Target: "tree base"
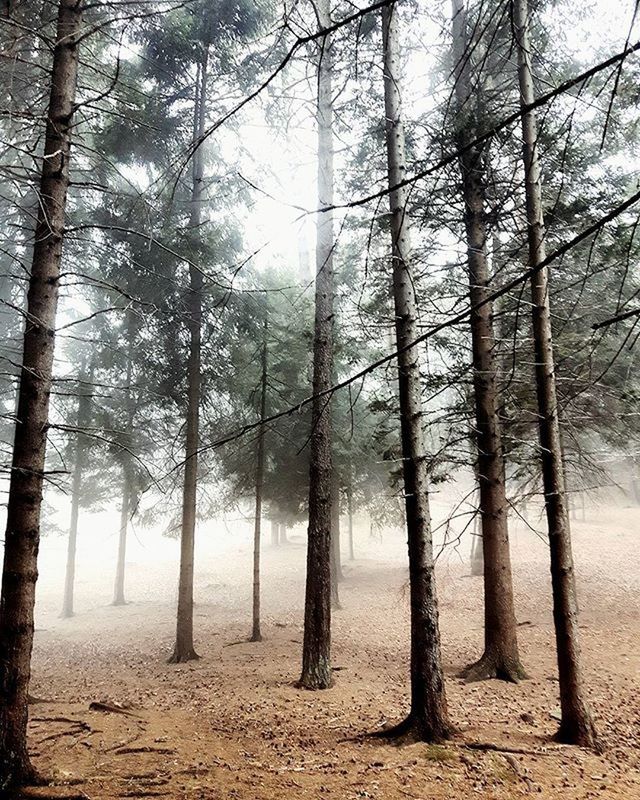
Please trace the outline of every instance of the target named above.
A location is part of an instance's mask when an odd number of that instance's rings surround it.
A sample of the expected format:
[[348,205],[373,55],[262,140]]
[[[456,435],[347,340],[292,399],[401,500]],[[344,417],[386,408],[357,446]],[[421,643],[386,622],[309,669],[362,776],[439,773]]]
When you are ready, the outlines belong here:
[[314,691],[319,690],[325,690],[333,687],[333,680],[331,666],[324,669],[310,670],[303,670],[302,676],[296,684],[298,688]]
[[513,683],[517,683],[528,678],[528,676],[518,658],[505,659],[485,652],[479,660],[467,666],[460,672],[459,676],[469,683],[493,679],[501,680]]
[[72,611],[70,611],[62,610],[58,617],[60,619],[69,619],[75,616],[75,613]]
[[0,768],[0,797],[5,797],[9,798],[14,795],[6,793],[11,790],[18,790],[22,788],[45,786],[49,784],[48,780],[32,766],[32,765],[27,755],[20,761],[7,764],[5,762]]
[[592,750],[598,753],[602,753],[604,748],[598,738],[597,731],[589,713],[585,711],[585,717],[578,721],[573,721],[567,722],[562,719],[559,729],[553,738],[559,743],[577,746]]
[[185,651],[180,651],[176,648],[166,663],[173,664],[178,664],[200,659],[200,657],[193,648],[191,648]]
[[124,606],[128,604],[126,600],[123,597],[122,599],[118,598],[119,599],[114,599],[111,605],[115,607],[122,606]]
[[251,636],[249,637],[248,641],[251,642],[262,642],[263,638],[260,632],[253,632]]
[[369,738],[376,738],[388,740],[393,740],[398,744],[411,744],[422,742],[433,744],[441,743],[451,738],[453,730],[448,724],[442,723],[434,725],[432,721],[428,721],[411,713],[400,723],[389,728],[369,734]]

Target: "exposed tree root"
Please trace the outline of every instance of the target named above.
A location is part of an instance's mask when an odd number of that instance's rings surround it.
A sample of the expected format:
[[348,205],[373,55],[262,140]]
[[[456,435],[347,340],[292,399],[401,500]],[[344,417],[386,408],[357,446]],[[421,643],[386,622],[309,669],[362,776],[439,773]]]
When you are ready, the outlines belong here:
[[114,751],[116,755],[136,754],[145,753],[152,753],[164,755],[172,755],[176,753],[175,749],[171,748],[144,746],[139,746],[137,747],[120,747]]
[[459,677],[463,678],[467,683],[476,682],[492,679],[496,679],[514,683],[517,683],[529,677],[520,662],[516,659],[505,659],[493,654],[489,654],[485,652],[479,660],[467,666],[460,672]]
[[89,710],[125,715],[126,716],[136,717],[139,716],[132,711],[124,707],[110,703],[97,701],[92,701],[89,705]]

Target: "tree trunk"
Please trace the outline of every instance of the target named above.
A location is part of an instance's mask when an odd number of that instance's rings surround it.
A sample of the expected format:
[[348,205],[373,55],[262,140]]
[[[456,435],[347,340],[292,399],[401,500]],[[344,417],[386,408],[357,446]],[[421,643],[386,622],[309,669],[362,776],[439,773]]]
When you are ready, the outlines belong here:
[[473,525],[472,542],[470,563],[471,575],[475,577],[484,576],[484,560],[482,540],[482,535],[478,528],[478,520],[477,515],[474,518]]
[[[465,149],[459,160],[461,172],[467,243],[470,301],[472,308],[484,302],[482,307],[471,312],[471,327],[473,358],[473,375],[477,454],[476,472],[479,490],[484,572],[484,652],[480,660],[464,669],[463,675],[468,681],[498,678],[515,682],[526,676],[519,657],[513,593],[507,517],[508,508],[505,488],[503,447],[498,412],[497,381],[492,303],[486,303],[490,279],[487,256],[485,152],[481,146]],[[455,114],[457,147],[464,148],[477,138],[477,109],[473,107],[470,55],[465,11],[463,0],[453,0],[453,45],[456,107]]]
[[279,531],[279,543],[282,545],[288,543],[287,532],[287,527],[285,523],[280,523],[278,527]]
[[82,8],[73,0],[60,0],[55,41],[40,188],[40,200],[29,286],[17,415],[8,502],[0,610],[0,751],[0,791],[36,779],[36,774],[30,763],[27,748],[28,693],[33,635],[33,620],[43,485],[59,279],[69,173],[70,146],[78,63],[78,34],[81,26]]
[[271,526],[271,542],[272,546],[278,546],[280,543],[279,524],[276,520],[272,519],[270,522]]
[[354,549],[354,540],[353,517],[354,510],[353,507],[353,490],[350,484],[347,490],[348,525],[349,541],[349,560],[355,560]]
[[128,472],[125,468],[123,475],[123,489],[122,494],[120,524],[118,546],[116,572],[114,587],[114,597],[112,605],[117,606],[121,606],[126,604],[125,594],[124,590],[125,582],[126,547],[129,518],[130,508],[129,510],[131,493]]
[[339,481],[334,478],[332,489],[332,547],[333,559],[335,566],[335,574],[337,582],[344,581],[344,574],[342,568],[341,534],[340,519],[340,490]]
[[339,487],[337,482],[334,477],[332,488],[331,519],[331,552],[330,559],[331,581],[331,604],[334,609],[341,609],[338,584],[341,579],[340,556],[340,525],[339,502]]
[[[332,474],[330,396],[316,396],[331,387],[333,336],[333,212],[318,213],[317,223],[315,309],[315,329],[313,355],[313,383],[312,428],[310,444],[309,520],[307,554],[303,659],[300,686],[309,689],[327,689],[332,683],[330,654],[331,640],[331,587],[330,564],[331,538],[331,482]],[[319,39],[317,116],[318,138],[318,194],[320,208],[333,204],[332,66],[332,51],[331,36]],[[317,0],[316,11],[321,29],[330,25],[330,0]]]
[[[251,641],[258,642],[262,640],[260,621],[260,564],[261,530],[262,499],[264,480],[264,426],[261,424],[258,435],[256,473],[255,496],[255,515],[253,565],[253,613]],[[265,310],[261,359],[262,374],[261,379],[260,419],[262,423],[266,416],[267,371],[268,361],[267,339],[268,325],[268,318]]]
[[[553,598],[553,608],[558,661],[561,719],[558,739],[563,742],[591,747],[596,746],[596,731],[585,699],[579,646],[578,613],[558,409],[549,296],[549,273],[546,266],[532,278],[531,284],[540,448],[546,513],[548,526]],[[537,120],[534,110],[522,114],[523,147],[530,267],[537,267],[545,258],[545,229],[543,213],[540,169],[537,146]],[[514,0],[514,29],[518,58],[521,105],[526,106],[534,102],[528,8],[526,0]]]
[[[185,463],[181,535],[180,569],[175,647],[169,663],[181,663],[198,658],[193,641],[193,592],[195,532],[197,508],[197,486],[201,368],[202,276],[194,264],[189,264],[190,286],[188,296],[188,324],[190,341],[187,374],[187,395]],[[192,188],[190,222],[191,234],[195,237],[199,235],[203,189],[204,165],[202,147],[198,147],[193,154],[192,165]],[[208,49],[205,44],[202,61],[198,66],[194,110],[194,143],[199,142],[205,130],[205,110],[207,82]]]
[[[443,740],[450,735],[444,680],[441,662],[440,639],[428,491],[428,474],[422,426],[421,385],[418,347],[406,348],[419,334],[407,215],[407,193],[403,187],[390,191],[393,280],[397,346],[402,450],[409,560],[411,628],[411,710],[406,720],[385,735],[406,735],[411,738],[432,742]],[[395,6],[382,9],[386,130],[389,186],[396,186],[405,176],[405,143],[399,86],[400,72],[400,53]]]
[[126,546],[131,502],[136,496],[133,483],[134,479],[131,464],[133,442],[135,405],[132,397],[134,324],[132,314],[128,311],[127,328],[127,337],[128,343],[127,366],[125,392],[126,426],[123,457],[124,457],[122,476],[123,480],[121,507],[121,513],[113,600],[112,605],[121,606],[126,604],[125,591]]
[[85,461],[86,443],[84,439],[83,431],[89,423],[90,416],[91,396],[88,392],[92,381],[92,369],[89,376],[82,370],[78,386],[79,394],[74,455],[74,469],[72,482],[71,515],[68,539],[66,568],[62,610],[60,616],[65,619],[74,616],[74,591],[77,537],[82,478]]

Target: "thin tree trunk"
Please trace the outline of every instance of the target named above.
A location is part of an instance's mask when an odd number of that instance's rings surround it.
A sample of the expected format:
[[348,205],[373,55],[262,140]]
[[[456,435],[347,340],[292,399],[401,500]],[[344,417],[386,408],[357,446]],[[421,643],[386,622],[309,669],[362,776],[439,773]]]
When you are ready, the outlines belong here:
[[280,523],[278,527],[279,527],[279,543],[282,545],[288,543],[287,532],[287,527],[285,523]]
[[[181,535],[180,567],[175,648],[168,662],[180,663],[199,658],[193,643],[193,589],[195,532],[197,508],[197,487],[201,369],[202,280],[202,276],[194,264],[189,264],[190,286],[188,297],[188,324],[190,341],[187,374],[187,395],[185,463]],[[192,188],[190,226],[192,236],[198,237],[201,220],[204,168],[202,147],[198,147],[193,155],[192,166]],[[198,75],[194,113],[194,143],[199,142],[204,132],[207,82],[208,46],[204,45],[202,62],[198,66]]]
[[[332,474],[330,396],[316,397],[331,386],[333,337],[333,215],[330,210],[317,215],[317,228],[313,385],[312,428],[310,444],[309,517],[307,554],[303,659],[300,686],[309,689],[326,689],[332,685],[331,658],[331,577],[330,573],[331,535],[331,478]],[[331,36],[319,39],[317,116],[318,138],[318,191],[320,207],[331,206],[333,202],[332,67]],[[330,26],[330,0],[316,0],[319,28]]]
[[[428,473],[422,426],[421,385],[418,347],[406,348],[419,334],[407,215],[407,193],[403,187],[390,191],[393,279],[398,365],[402,450],[409,560],[411,629],[411,709],[406,720],[385,735],[406,735],[410,738],[433,742],[447,738],[450,734],[444,679],[442,667],[428,490]],[[400,53],[395,6],[382,9],[387,154],[389,186],[397,186],[405,176],[405,143],[399,86],[400,72]]]
[[331,523],[331,554],[330,558],[331,580],[331,604],[334,609],[341,609],[338,584],[341,578],[340,567],[340,525],[339,502],[339,492],[338,483],[334,476],[332,488]]
[[68,186],[71,133],[78,65],[78,37],[82,17],[81,6],[74,0],[60,0],[51,76],[51,85],[40,186],[40,199],[29,287],[17,416],[9,491],[0,610],[0,792],[11,786],[35,780],[37,775],[30,763],[27,748],[28,692],[34,626],[33,621],[40,528],[40,520],[53,360],[58,288]]
[[126,604],[125,593],[124,589],[125,584],[126,549],[128,526],[129,520],[131,491],[128,470],[123,470],[123,485],[118,546],[116,572],[114,587],[114,597],[112,605],[117,606],[121,606]]
[[477,108],[472,106],[471,67],[464,0],[453,0],[453,43],[456,107],[455,119],[458,148],[466,148],[459,159],[465,210],[470,300],[472,308],[484,303],[471,314],[475,419],[475,436],[477,447],[477,475],[479,491],[484,569],[484,652],[480,660],[464,669],[463,674],[468,681],[498,678],[515,682],[526,676],[519,657],[517,637],[517,624],[514,605],[507,514],[508,509],[504,477],[504,462],[501,431],[497,410],[498,403],[492,304],[485,301],[489,293],[489,272],[487,256],[486,206],[485,187],[486,180],[485,155],[482,147],[467,147],[477,136]]
[[335,574],[337,582],[344,581],[344,574],[342,568],[341,533],[340,520],[340,486],[335,474],[332,489],[332,547],[333,559],[335,566]]
[[[255,515],[253,565],[253,616],[251,641],[258,642],[262,640],[260,621],[260,565],[261,531],[262,499],[264,480],[264,426],[260,425],[258,436],[256,474],[255,497]],[[266,412],[267,375],[268,359],[267,341],[268,325],[268,318],[265,310],[261,359],[262,374],[261,379],[260,422],[266,418]]]
[[348,527],[349,541],[349,560],[355,560],[354,549],[354,539],[353,516],[354,512],[353,505],[353,490],[350,483],[347,490]]
[[271,527],[271,542],[272,546],[278,546],[280,543],[279,527],[279,523],[273,519],[270,521]]
[[[595,728],[586,703],[579,645],[578,612],[558,408],[549,295],[549,272],[546,266],[533,277],[531,283],[540,448],[548,530],[559,677],[561,720],[558,739],[564,742],[591,747],[598,746]],[[530,268],[539,265],[546,256],[541,177],[537,144],[537,119],[534,111],[526,111],[522,117],[523,145]],[[533,104],[534,94],[531,62],[530,19],[526,0],[514,0],[514,28],[518,58],[521,105],[526,106]]]
[[89,424],[91,400],[88,388],[92,380],[92,370],[89,377],[83,370],[80,375],[78,387],[79,394],[74,455],[74,469],[72,483],[72,500],[70,525],[68,539],[66,568],[62,610],[60,616],[65,619],[74,616],[74,592],[78,523],[83,471],[85,463],[86,443],[82,432]]
[[134,432],[134,422],[135,406],[132,395],[133,363],[134,320],[131,310],[127,316],[127,367],[125,389],[125,395],[126,425],[124,457],[122,476],[123,482],[122,489],[121,510],[115,580],[114,585],[114,596],[112,605],[121,606],[126,604],[125,593],[126,549],[131,501],[135,497],[133,472],[131,466]]

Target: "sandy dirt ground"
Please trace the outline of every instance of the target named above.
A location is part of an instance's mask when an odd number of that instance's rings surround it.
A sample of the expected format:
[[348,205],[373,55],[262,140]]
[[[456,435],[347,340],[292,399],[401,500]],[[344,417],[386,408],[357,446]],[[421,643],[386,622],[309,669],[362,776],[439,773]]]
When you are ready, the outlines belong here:
[[[128,606],[110,607],[111,563],[89,572],[79,563],[77,614],[71,621],[58,619],[62,574],[44,563],[39,598],[32,692],[40,701],[31,706],[30,741],[36,767],[53,777],[54,785],[23,796],[110,799],[130,797],[260,800],[268,798],[315,798],[397,800],[483,797],[505,800],[531,794],[549,798],[640,798],[640,508],[587,508],[586,521],[574,522],[586,684],[604,749],[602,756],[552,742],[559,710],[546,544],[518,520],[512,522],[512,539],[521,653],[531,677],[517,686],[495,681],[466,685],[455,676],[463,666],[480,655],[482,636],[482,581],[468,576],[468,540],[440,556],[438,570],[441,624],[449,709],[458,734],[446,746],[410,745],[400,747],[358,736],[400,720],[407,710],[408,619],[405,550],[402,532],[386,531],[381,542],[369,539],[368,525],[358,529],[356,561],[344,563],[345,579],[340,586],[342,609],[334,613],[333,653],[336,683],[329,691],[311,693],[294,687],[300,670],[304,581],[304,542],[301,532],[282,548],[264,547],[263,643],[246,643],[250,622],[250,553],[248,537],[236,538],[215,556],[198,552],[195,621],[199,661],[177,666],[165,663],[173,643],[176,569],[172,555],[150,565],[139,559],[128,563]],[[89,709],[92,702],[118,704],[128,709],[127,715]]]

